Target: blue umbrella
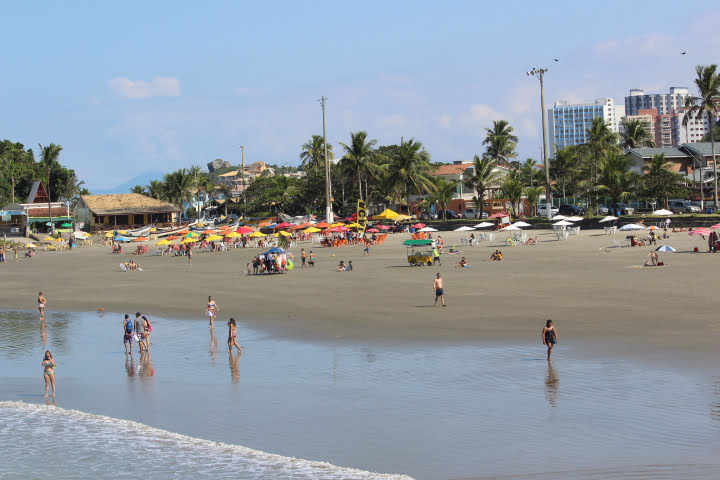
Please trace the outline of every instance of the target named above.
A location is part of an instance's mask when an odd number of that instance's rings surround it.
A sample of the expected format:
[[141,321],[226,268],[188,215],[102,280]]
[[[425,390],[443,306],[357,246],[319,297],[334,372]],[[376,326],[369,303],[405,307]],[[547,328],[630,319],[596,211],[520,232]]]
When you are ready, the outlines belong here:
[[131,239],[126,237],[120,236],[118,236],[113,239],[116,241],[127,242],[131,241]]
[[663,252],[676,252],[676,248],[675,250],[673,247],[666,245],[664,245],[659,247],[654,251]]
[[275,247],[263,253],[265,254],[263,255],[272,254],[285,253],[287,252],[283,249],[279,247]]

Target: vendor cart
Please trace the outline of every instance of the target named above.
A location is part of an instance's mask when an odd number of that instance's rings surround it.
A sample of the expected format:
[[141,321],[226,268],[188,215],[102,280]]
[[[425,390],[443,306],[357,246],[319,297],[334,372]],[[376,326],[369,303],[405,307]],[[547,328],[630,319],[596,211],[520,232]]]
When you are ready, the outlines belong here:
[[433,240],[427,239],[420,239],[416,240],[407,240],[402,244],[407,247],[407,255],[408,263],[412,266],[420,266],[424,264],[428,266],[433,266],[433,261],[432,254],[434,246]]

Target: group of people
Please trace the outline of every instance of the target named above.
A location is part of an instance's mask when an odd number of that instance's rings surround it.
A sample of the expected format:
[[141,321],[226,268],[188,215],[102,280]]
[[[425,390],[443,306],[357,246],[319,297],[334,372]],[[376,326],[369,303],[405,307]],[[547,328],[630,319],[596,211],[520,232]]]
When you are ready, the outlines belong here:
[[315,255],[312,250],[307,253],[304,248],[301,248],[301,267],[304,268],[306,267],[306,262],[309,267],[314,267],[315,263]]
[[127,355],[132,353],[132,343],[138,343],[140,354],[148,351],[150,347],[150,338],[153,328],[148,318],[137,311],[134,321],[130,317],[130,315],[126,314],[123,321],[124,339],[123,341]]
[[[291,265],[292,260],[288,258],[286,253],[267,253],[265,254],[260,254],[254,257],[252,261],[253,274],[264,273],[282,273]],[[311,266],[314,265],[314,257],[311,251],[312,262]]]
[[351,260],[350,260],[347,265],[342,259],[339,263],[338,268],[337,266],[336,271],[340,272],[341,271],[352,271],[354,267]]

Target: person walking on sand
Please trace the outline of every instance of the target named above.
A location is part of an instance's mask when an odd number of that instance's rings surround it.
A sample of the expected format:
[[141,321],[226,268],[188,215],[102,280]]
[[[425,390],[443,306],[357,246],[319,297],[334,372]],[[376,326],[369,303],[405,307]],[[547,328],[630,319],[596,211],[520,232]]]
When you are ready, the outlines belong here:
[[186,251],[189,263],[189,266],[192,266],[192,249],[189,245]]
[[438,250],[437,246],[434,246],[432,251],[433,259],[433,266],[435,263],[439,263],[440,266],[442,266],[442,264],[440,260],[440,254]]
[[229,353],[232,353],[232,348],[234,345],[237,349],[239,354],[242,353],[242,347],[238,345],[237,340],[237,331],[236,322],[234,318],[230,318],[228,325],[229,329],[228,336],[228,343]]
[[41,290],[38,294],[38,307],[40,314],[40,319],[44,321],[45,315],[45,309],[47,302]]
[[440,273],[437,273],[434,283],[433,287],[435,292],[435,307],[437,307],[438,299],[440,297],[442,305],[444,308],[446,305],[444,295],[443,280]]
[[209,322],[210,328],[214,328],[214,319],[219,311],[219,308],[211,295],[210,297],[209,295],[208,300],[206,307],[206,314],[209,318]]
[[48,397],[49,391],[49,387],[52,386],[52,394],[54,398],[56,395],[55,382],[54,369],[56,366],[55,362],[50,351],[46,350],[42,364],[44,371],[45,389],[45,393],[44,397]]
[[545,326],[542,331],[541,336],[543,341],[543,345],[547,345],[548,349],[547,354],[547,359],[550,360],[551,355],[553,347],[557,342],[558,336],[555,328],[553,324],[552,320],[548,319]]

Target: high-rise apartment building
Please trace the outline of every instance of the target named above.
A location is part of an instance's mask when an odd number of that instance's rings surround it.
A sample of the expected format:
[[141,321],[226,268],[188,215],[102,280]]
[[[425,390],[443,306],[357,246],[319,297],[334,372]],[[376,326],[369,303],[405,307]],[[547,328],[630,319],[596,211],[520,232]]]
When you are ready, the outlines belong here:
[[594,118],[602,118],[610,127],[613,132],[618,132],[619,119],[625,114],[622,106],[616,106],[612,98],[600,98],[593,103],[579,104],[571,104],[566,101],[557,101],[552,110],[548,110],[550,138],[553,143],[550,154],[554,153],[555,149],[562,149],[568,146],[583,144],[589,140],[588,131],[592,126]]
[[690,95],[687,88],[681,87],[670,87],[670,94],[646,94],[642,89],[630,89],[630,96],[625,96],[625,115],[638,115],[640,110],[655,109],[659,115],[669,114],[673,110],[685,107],[685,101]]

